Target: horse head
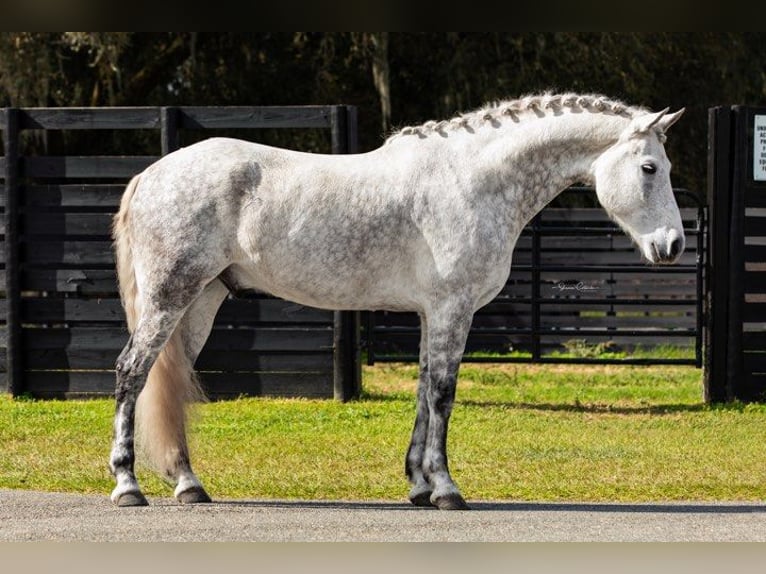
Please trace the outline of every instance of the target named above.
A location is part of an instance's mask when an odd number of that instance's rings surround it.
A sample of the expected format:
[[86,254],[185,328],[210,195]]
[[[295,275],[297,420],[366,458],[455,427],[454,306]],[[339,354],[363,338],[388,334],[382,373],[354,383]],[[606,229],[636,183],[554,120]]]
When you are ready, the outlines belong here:
[[685,109],[669,114],[666,109],[657,113],[647,113],[633,118],[614,144],[605,151],[593,164],[593,174],[597,195],[600,202],[612,219],[616,221],[636,243],[643,256],[651,263],[672,263],[677,261],[683,251],[685,242],[681,217],[673,192],[670,179],[671,164],[664,151],[665,131],[680,118]]

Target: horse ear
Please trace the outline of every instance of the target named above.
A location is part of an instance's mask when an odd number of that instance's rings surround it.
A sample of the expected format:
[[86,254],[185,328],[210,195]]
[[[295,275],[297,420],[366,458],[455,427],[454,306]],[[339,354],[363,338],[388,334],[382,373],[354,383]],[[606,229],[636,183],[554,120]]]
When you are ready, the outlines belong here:
[[664,133],[669,128],[682,116],[685,111],[685,108],[681,108],[681,109],[674,113],[670,114],[666,114],[661,117],[657,123],[658,128]]
[[658,124],[663,117],[670,109],[666,108],[659,112],[645,114],[634,118],[631,122],[629,131],[634,134],[646,133],[656,125]]

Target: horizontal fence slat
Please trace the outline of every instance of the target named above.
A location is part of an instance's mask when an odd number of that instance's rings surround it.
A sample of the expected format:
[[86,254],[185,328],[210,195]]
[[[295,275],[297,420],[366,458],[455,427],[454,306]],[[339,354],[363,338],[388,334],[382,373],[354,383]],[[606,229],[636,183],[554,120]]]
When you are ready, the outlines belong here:
[[97,269],[79,268],[77,269],[23,269],[21,275],[24,288],[33,291],[53,291],[69,294],[115,296],[118,292],[115,269]]
[[[222,351],[205,348],[194,366],[200,370],[231,372],[243,371],[252,372],[332,372],[332,354],[327,352],[288,354],[230,350]],[[27,349],[24,353],[24,363],[29,370],[113,370],[121,348],[102,349],[63,347],[44,349]],[[5,354],[0,352],[0,371],[5,369]]]
[[[200,378],[207,396],[213,400],[235,398],[239,396],[265,396],[327,398],[333,398],[333,385],[331,375],[319,373],[230,373],[202,372]],[[114,373],[106,371],[74,372],[27,371],[25,377],[28,392],[35,397],[52,399],[59,398],[100,397],[109,398],[114,396]]]
[[97,236],[94,238],[110,240],[113,214],[105,213],[32,213],[28,212],[22,215],[23,232],[27,235],[62,237],[60,236],[83,235]]
[[[216,325],[233,325],[244,324],[259,328],[263,325],[317,326],[327,328],[333,324],[333,312],[298,305],[284,300],[263,298],[261,299],[231,299],[224,301],[216,318]],[[21,305],[23,322],[34,324],[86,322],[95,322],[124,323],[125,317],[119,298],[56,298],[52,297],[36,298],[27,297],[22,299]],[[0,300],[0,312],[5,312],[4,300]]]
[[[543,226],[547,224],[562,222],[568,222],[579,225],[586,225],[591,222],[608,224],[616,233],[622,233],[618,226],[612,221],[604,209],[599,207],[595,208],[577,207],[568,208],[556,207],[549,207],[542,211],[540,215],[540,221]],[[683,222],[692,222],[696,220],[697,214],[697,208],[684,207],[679,209]]]
[[114,266],[114,255],[111,241],[34,241],[30,240],[22,243],[21,256],[21,261],[29,265],[52,267],[58,265],[74,266],[87,268],[93,266]]
[[579,329],[602,328],[620,330],[628,330],[638,328],[677,329],[677,328],[692,329],[696,326],[696,317],[691,315],[683,315],[670,317],[664,316],[599,316],[595,317],[567,316],[563,315],[553,316],[542,315],[540,319],[541,327],[545,329],[564,328],[574,328]]
[[42,129],[51,130],[84,129],[90,130],[99,129],[157,129],[159,125],[160,110],[156,107],[135,107],[71,108],[25,108],[20,110],[19,124],[21,129]]
[[331,326],[333,321],[333,312],[300,305],[279,299],[258,299],[254,300],[233,298],[223,302],[216,319],[216,324],[255,324],[259,323],[300,324],[313,324]]
[[183,129],[256,128],[329,128],[331,124],[331,106],[292,106],[288,107],[278,106],[257,107],[237,106],[226,106],[224,107],[184,107],[180,108],[179,126]]
[[28,371],[24,372],[25,384],[25,391],[35,397],[46,399],[58,399],[88,397],[95,397],[108,398],[114,396],[115,382],[115,373],[103,370],[90,372],[76,371]]
[[261,351],[273,351],[314,352],[321,351],[332,352],[333,346],[333,334],[331,328],[267,327],[269,328],[256,328],[214,329],[207,343],[208,349],[225,351],[232,350]]
[[272,354],[256,353],[248,351],[228,351],[224,352],[205,349],[200,355],[195,365],[196,370],[205,371],[236,372],[241,371],[270,372],[282,372],[289,373],[300,372],[331,373],[333,368],[333,355],[327,352],[294,354]]
[[[332,330],[327,328],[277,327],[266,327],[264,328],[214,328],[206,345],[208,349],[222,351],[291,352],[315,352],[322,351],[331,352],[333,343]],[[101,350],[121,349],[127,343],[128,335],[127,330],[119,327],[103,327],[75,327],[29,328],[22,331],[24,347],[30,350],[72,348],[70,349]],[[0,345],[5,343],[5,329],[0,331]]]
[[[693,328],[669,327],[632,327],[608,328],[600,325],[597,327],[547,326],[539,328],[538,333],[542,336],[591,336],[596,337],[618,335],[625,337],[659,336],[670,337],[689,337],[695,334]],[[500,327],[480,327],[471,331],[469,338],[476,336],[491,337],[502,337],[523,334],[533,334],[531,327],[524,325],[512,325]],[[376,330],[376,336],[381,335],[389,336],[394,335],[415,335],[419,332],[416,328],[395,326]]]
[[22,205],[28,208],[51,207],[97,209],[113,209],[116,213],[122,195],[125,189],[125,184],[51,184],[49,185],[29,185],[22,188],[21,197]]
[[228,399],[240,396],[270,396],[304,398],[333,398],[333,385],[332,376],[328,374],[302,373],[287,374],[283,373],[222,373],[200,372],[200,379],[207,396],[212,399]]
[[27,177],[34,178],[121,178],[128,179],[144,170],[159,158],[155,156],[45,156],[30,156],[22,158],[22,174]]
[[121,349],[117,348],[108,349],[82,348],[76,348],[65,346],[60,348],[38,349],[24,349],[23,356],[25,367],[31,370],[54,370],[58,371],[69,370],[113,370]]
[[[680,301],[672,302],[664,300],[653,305],[651,300],[638,300],[634,301],[624,300],[615,301],[605,300],[601,301],[590,299],[580,301],[576,300],[558,300],[552,299],[540,301],[541,315],[574,315],[587,316],[589,312],[596,312],[600,315],[607,312],[627,317],[636,315],[649,316],[677,315],[695,312],[696,302],[685,303]],[[501,318],[505,317],[512,318],[519,315],[529,315],[532,311],[530,299],[516,301],[502,302],[496,300],[475,313],[476,318],[496,317]],[[388,313],[377,311],[374,316],[376,323],[380,324],[417,323],[419,317],[414,313]]]
[[83,322],[100,322],[123,323],[126,318],[119,299],[41,298],[37,299],[23,298],[21,302],[22,317],[25,323],[32,324]]

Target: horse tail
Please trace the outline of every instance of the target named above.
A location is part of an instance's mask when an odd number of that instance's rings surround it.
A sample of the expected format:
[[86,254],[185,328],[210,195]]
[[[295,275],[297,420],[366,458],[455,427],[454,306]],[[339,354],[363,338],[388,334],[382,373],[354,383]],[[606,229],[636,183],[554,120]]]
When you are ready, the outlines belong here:
[[141,175],[135,175],[128,184],[122,197],[119,210],[113,220],[113,234],[118,284],[122,304],[126,314],[127,323],[129,332],[133,332],[139,312],[137,297],[137,287],[132,252],[132,243],[130,233],[129,207]]
[[[150,371],[145,385],[136,402],[136,438],[137,444],[152,466],[169,477],[173,475],[179,460],[188,460],[188,448],[186,444],[187,404],[204,400],[204,394],[183,345],[181,327],[177,327],[160,353]],[[121,299],[126,315],[129,333],[134,333],[141,311],[141,298],[136,279],[131,228],[130,205],[140,178],[138,174],[129,183],[122,197],[119,210],[114,219],[113,228],[117,273]]]

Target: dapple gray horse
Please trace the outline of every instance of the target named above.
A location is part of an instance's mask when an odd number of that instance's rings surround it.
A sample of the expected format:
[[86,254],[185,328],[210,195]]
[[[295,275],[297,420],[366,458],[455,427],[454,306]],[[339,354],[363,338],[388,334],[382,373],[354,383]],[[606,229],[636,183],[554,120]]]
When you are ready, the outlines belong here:
[[593,184],[604,210],[631,236],[648,263],[673,263],[685,248],[682,221],[670,186],[670,164],[664,151],[665,132],[683,113],[652,112],[595,95],[543,94],[502,102],[444,121],[404,128],[370,153],[343,156],[300,153],[232,139],[213,138],[169,154],[135,177],[126,188],[114,226],[119,281],[131,336],[116,364],[116,410],[110,467],[117,481],[111,499],[120,506],[147,504],[134,474],[136,424],[151,461],[175,486],[175,496],[185,504],[211,500],[191,468],[186,438],[185,405],[199,394],[192,367],[210,332],[215,314],[230,289],[251,288],[305,305],[327,309],[415,311],[421,318],[420,370],[416,419],[406,459],[406,472],[412,486],[409,497],[413,504],[461,510],[468,507],[449,473],[446,446],[459,366],[473,314],[500,292],[510,272],[513,249],[524,226],[563,189],[576,182]]

